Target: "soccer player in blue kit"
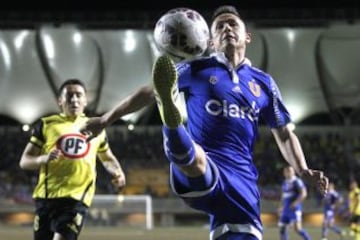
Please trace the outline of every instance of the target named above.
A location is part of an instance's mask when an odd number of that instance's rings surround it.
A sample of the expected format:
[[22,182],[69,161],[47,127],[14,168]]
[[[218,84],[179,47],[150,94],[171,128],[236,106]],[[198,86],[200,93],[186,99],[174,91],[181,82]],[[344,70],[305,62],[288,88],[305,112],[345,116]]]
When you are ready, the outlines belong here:
[[335,216],[336,218],[336,211],[339,206],[343,201],[343,199],[339,192],[336,190],[335,183],[331,181],[329,183],[328,193],[326,195],[323,199],[323,211],[324,216],[323,220],[321,236],[322,236],[322,240],[327,240],[328,233],[329,231],[327,230],[330,230],[337,234],[340,238],[341,239],[344,233],[339,226],[336,225],[335,220],[336,222]]
[[294,170],[291,166],[285,166],[283,170],[284,179],[281,186],[282,195],[281,199],[280,212],[280,218],[278,223],[280,230],[280,240],[288,240],[288,226],[293,225],[295,231],[299,235],[305,240],[309,240],[311,239],[308,233],[302,227],[302,204],[307,196],[307,189],[304,183],[301,178],[297,177]]
[[[120,117],[140,109],[153,102],[155,96],[157,104],[163,124],[164,151],[170,162],[170,183],[173,191],[191,207],[206,212],[210,218],[210,240],[261,240],[263,235],[263,229],[260,217],[260,195],[257,185],[258,173],[252,159],[252,151],[255,143],[259,118],[263,118],[270,128],[285,159],[299,174],[318,187],[322,194],[326,194],[328,181],[322,171],[313,170],[308,167],[299,140],[288,125],[292,120],[284,105],[278,88],[271,76],[252,66],[250,61],[245,56],[246,45],[252,41],[244,23],[236,9],[231,6],[222,6],[215,10],[211,25],[212,38],[209,44],[213,54],[202,58],[174,63],[168,55],[159,56],[153,67],[153,84],[142,87],[123,100],[114,108],[100,117],[91,119],[80,130],[95,137],[99,130],[113,123]],[[184,93],[188,118],[185,124],[175,98],[178,96],[178,89]]]

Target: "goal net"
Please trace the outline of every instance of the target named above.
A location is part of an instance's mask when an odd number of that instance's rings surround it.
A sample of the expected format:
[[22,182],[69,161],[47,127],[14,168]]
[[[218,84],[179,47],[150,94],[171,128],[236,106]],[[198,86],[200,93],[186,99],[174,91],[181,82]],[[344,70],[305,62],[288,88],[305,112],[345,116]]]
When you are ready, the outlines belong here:
[[149,230],[153,228],[153,218],[152,197],[149,195],[102,195],[98,194],[94,197],[92,205],[89,210],[89,217],[87,221],[87,225],[98,226],[114,226],[137,227],[135,228],[141,227]]

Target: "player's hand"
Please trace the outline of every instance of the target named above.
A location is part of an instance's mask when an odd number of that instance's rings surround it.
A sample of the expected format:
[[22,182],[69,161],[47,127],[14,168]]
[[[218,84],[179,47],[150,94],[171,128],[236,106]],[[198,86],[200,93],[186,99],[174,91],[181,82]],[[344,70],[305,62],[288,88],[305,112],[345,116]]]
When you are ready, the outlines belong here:
[[63,154],[61,152],[59,149],[53,149],[55,150],[51,151],[48,157],[48,161],[47,162],[60,158],[58,157]]
[[62,154],[60,150],[59,149],[56,149],[52,150],[49,154],[40,156],[37,161],[39,165],[41,165],[49,163],[49,162],[54,160],[56,159]]
[[93,118],[89,118],[87,122],[80,128],[80,132],[86,136],[87,141],[90,141],[101,133],[105,127],[105,125],[103,122],[101,117],[91,117]]
[[126,179],[124,174],[119,174],[115,176],[112,180],[112,184],[116,187],[118,191],[120,191],[125,187],[126,183]]
[[301,177],[302,177],[311,184],[316,187],[322,196],[324,196],[327,194],[329,181],[322,171],[317,170],[307,169],[302,172]]

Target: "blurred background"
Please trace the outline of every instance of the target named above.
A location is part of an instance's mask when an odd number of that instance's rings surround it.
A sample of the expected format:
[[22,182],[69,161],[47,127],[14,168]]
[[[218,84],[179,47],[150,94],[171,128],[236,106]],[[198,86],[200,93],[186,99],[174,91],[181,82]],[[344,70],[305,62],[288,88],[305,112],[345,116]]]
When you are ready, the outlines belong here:
[[[152,64],[159,53],[154,45],[152,31],[155,23],[162,14],[173,7],[185,7],[194,8],[209,20],[214,9],[220,5],[219,1],[195,2],[138,3],[67,1],[55,3],[27,3],[22,4],[11,3],[0,12],[0,207],[1,223],[7,225],[32,225],[32,190],[37,180],[37,172],[21,170],[18,165],[21,154],[29,138],[31,126],[40,117],[57,112],[56,89],[66,78],[80,78],[87,84],[90,101],[88,112],[89,116],[98,116],[113,107],[121,100],[140,86],[150,83]],[[360,177],[360,14],[358,1],[344,1],[335,4],[297,1],[229,1],[221,4],[231,4],[237,7],[248,26],[253,39],[247,50],[247,56],[255,66],[271,74],[278,84],[285,103],[293,116],[295,131],[299,136],[309,165],[313,168],[322,169],[335,183],[344,198],[343,206],[338,209],[338,219],[345,224],[348,216],[346,201],[349,180]],[[127,186],[120,194],[127,195],[148,195],[152,196],[153,225],[158,226],[176,226],[207,222],[207,217],[186,207],[171,193],[168,183],[168,162],[163,155],[160,121],[155,104],[126,116],[107,129],[110,143],[127,174]],[[270,226],[276,225],[276,207],[279,200],[284,162],[268,129],[261,122],[258,140],[254,150],[254,161],[260,171],[259,184],[262,195],[264,223]],[[305,204],[305,223],[315,226],[321,224],[321,199],[315,190],[309,187],[309,196]],[[103,206],[94,210],[91,224],[116,225],[121,221]],[[110,183],[110,176],[98,165],[97,195],[118,195]],[[144,221],[143,217],[134,214],[125,218],[128,224]],[[134,211],[141,208],[134,203]],[[119,205],[119,213],[124,210]],[[119,202],[117,197],[112,202]]]

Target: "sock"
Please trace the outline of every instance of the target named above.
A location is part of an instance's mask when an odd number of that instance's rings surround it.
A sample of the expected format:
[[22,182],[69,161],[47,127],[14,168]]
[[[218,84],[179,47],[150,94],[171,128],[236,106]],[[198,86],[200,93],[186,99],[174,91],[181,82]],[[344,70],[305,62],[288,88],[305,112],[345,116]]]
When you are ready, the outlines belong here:
[[172,172],[174,176],[174,177],[179,184],[177,184],[177,190],[179,193],[183,193],[191,191],[202,191],[210,188],[212,184],[214,181],[214,175],[209,163],[206,164],[206,169],[205,174],[197,177],[189,177],[187,176],[182,172],[176,166],[172,165]]
[[285,226],[281,226],[283,227],[280,227],[280,234],[281,240],[288,240],[288,235],[287,228]]
[[191,137],[189,135],[183,125],[178,126],[180,127],[170,129],[163,125],[164,148],[165,153],[169,161],[179,165],[188,165],[192,163],[195,157],[195,147]]
[[322,238],[326,238],[328,231],[327,227],[323,226],[322,229],[322,230],[321,234]]
[[340,233],[342,232],[340,228],[336,226],[332,226],[330,229],[336,233],[338,234],[342,234]]
[[355,236],[356,232],[356,225],[355,224],[351,224],[349,230],[349,235],[351,236]]
[[309,235],[306,231],[302,229],[302,230],[299,231],[299,235],[302,236],[303,239],[306,240],[310,240],[311,239]]
[[360,240],[360,225],[357,224],[355,228],[355,240]]

